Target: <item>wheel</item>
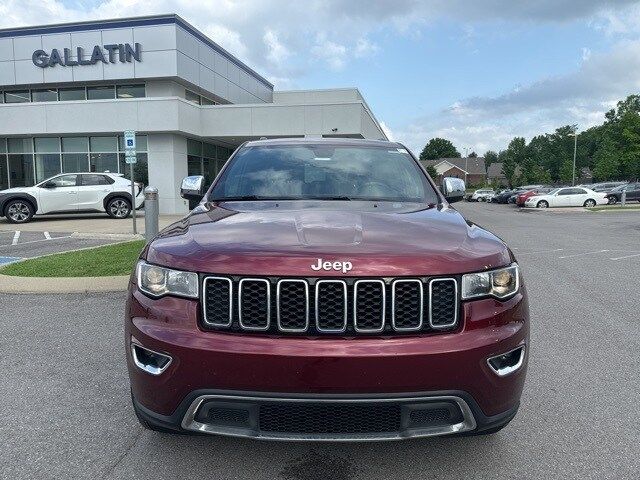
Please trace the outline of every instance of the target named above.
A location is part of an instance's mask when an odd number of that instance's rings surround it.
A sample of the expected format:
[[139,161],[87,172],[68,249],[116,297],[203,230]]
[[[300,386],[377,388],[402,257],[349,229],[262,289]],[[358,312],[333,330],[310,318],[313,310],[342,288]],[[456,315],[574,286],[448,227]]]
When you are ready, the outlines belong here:
[[19,199],[7,202],[4,214],[10,223],[19,224],[30,222],[35,212],[33,206],[27,201]]
[[118,197],[110,200],[107,205],[107,212],[111,217],[120,219],[125,218],[129,216],[131,212],[131,205],[129,201],[124,198]]
[[613,205],[617,203],[617,198],[615,196],[611,196],[609,197],[608,198],[608,204]]
[[596,206],[596,201],[592,199],[587,199],[584,203],[584,207],[590,208]]
[[542,200],[538,202],[536,206],[538,208],[548,208],[549,206],[548,202],[544,200]]

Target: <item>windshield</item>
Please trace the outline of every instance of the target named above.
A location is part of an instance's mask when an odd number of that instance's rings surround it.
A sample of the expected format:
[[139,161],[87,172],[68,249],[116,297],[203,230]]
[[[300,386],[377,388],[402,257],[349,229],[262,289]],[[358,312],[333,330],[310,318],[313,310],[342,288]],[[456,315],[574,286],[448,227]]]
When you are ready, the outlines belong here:
[[553,189],[548,192],[549,193],[543,194],[546,195],[553,195],[559,191],[561,189],[559,188],[555,188],[557,189]]
[[236,154],[221,175],[210,196],[210,201],[251,200],[320,199],[329,200],[361,200],[435,203],[439,202],[438,196],[413,158],[405,149],[392,146],[348,146],[325,144],[304,144],[300,145],[262,145],[243,148]]

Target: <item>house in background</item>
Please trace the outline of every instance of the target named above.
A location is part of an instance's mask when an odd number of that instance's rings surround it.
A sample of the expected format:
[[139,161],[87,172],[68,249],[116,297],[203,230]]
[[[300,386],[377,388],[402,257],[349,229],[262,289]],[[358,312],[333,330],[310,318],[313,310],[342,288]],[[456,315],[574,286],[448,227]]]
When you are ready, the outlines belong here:
[[503,163],[501,162],[495,162],[490,164],[487,170],[487,184],[494,186],[506,186],[507,182],[506,178],[502,171]]
[[435,160],[420,161],[424,167],[433,166],[437,172],[437,177],[433,179],[437,183],[441,182],[443,177],[456,177],[465,180],[467,185],[484,185],[486,182],[486,174],[485,159],[482,157],[469,157],[465,158],[442,158]]

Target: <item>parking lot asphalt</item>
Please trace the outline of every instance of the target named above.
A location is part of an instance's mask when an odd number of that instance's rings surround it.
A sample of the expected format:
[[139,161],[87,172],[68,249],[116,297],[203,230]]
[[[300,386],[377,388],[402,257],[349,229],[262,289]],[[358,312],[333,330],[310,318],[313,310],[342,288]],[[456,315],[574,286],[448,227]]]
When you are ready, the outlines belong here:
[[172,436],[143,430],[138,424],[130,405],[123,341],[124,294],[41,296],[0,295],[0,412],[0,478],[61,478],[284,479],[291,480],[517,478],[636,479],[640,471],[640,322],[638,313],[640,257],[640,213],[522,212],[505,205],[460,204],[456,207],[473,221],[495,232],[514,249],[524,273],[531,304],[531,363],[520,412],[509,426],[494,436],[418,439],[409,441],[360,444],[276,443],[210,436]]
[[49,254],[100,246],[123,241],[123,238],[106,237],[100,238],[88,238],[75,235],[71,232],[26,231],[16,230],[14,231],[0,231],[0,265],[25,258],[32,258]]

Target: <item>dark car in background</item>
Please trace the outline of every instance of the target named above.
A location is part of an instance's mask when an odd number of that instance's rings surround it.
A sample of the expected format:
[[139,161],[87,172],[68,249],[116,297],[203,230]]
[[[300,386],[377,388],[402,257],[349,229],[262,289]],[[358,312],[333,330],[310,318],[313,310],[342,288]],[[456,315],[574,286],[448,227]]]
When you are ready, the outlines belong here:
[[586,187],[596,192],[606,192],[617,187],[625,185],[628,182],[621,181],[618,181],[614,182],[606,182],[594,184],[592,186],[588,187]]
[[607,197],[609,204],[616,204],[622,200],[622,195],[624,190],[626,190],[626,201],[640,201],[640,182],[635,182],[637,183],[632,183],[621,185],[612,189],[612,190],[607,193]]
[[511,204],[515,204],[516,202],[517,196],[521,194],[526,193],[527,190],[521,189],[517,189],[513,191],[512,191],[510,196],[508,197],[507,202],[507,203]]
[[503,191],[497,194],[492,198],[492,202],[495,203],[499,203],[504,204],[508,203],[509,196],[513,195],[513,194],[515,190],[503,190]]

